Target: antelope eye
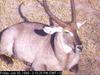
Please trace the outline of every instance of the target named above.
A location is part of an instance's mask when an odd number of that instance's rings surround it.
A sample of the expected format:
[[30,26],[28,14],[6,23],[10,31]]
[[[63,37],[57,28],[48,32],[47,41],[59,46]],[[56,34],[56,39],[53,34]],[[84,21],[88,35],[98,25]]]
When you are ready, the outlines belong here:
[[74,36],[72,32],[65,32],[65,33],[70,35],[73,36]]
[[68,33],[70,32],[66,32],[64,33]]
[[65,33],[69,33],[69,31],[65,29],[64,30]]

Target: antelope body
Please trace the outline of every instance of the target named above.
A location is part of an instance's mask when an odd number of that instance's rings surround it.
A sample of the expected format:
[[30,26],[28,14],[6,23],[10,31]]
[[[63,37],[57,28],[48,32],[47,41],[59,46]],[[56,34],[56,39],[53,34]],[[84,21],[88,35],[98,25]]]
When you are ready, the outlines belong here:
[[[14,25],[9,27],[2,31],[0,45],[0,52],[3,54],[7,53],[9,57],[13,55],[18,58],[29,63],[31,63],[31,66],[32,70],[39,71],[62,71],[67,68],[68,69],[72,71],[72,69],[76,69],[75,70],[77,69],[72,67],[74,67],[78,64],[80,52],[81,49],[79,48],[82,44],[77,34],[76,25],[77,27],[76,22],[75,11],[74,0],[71,0],[72,16],[72,21],[70,22],[64,22],[60,20],[52,14],[48,7],[46,3],[46,0],[43,0],[43,3],[37,0],[44,8],[46,12],[50,18],[51,23],[52,25],[54,20],[59,26],[54,26],[56,25],[50,26],[48,26],[45,24],[40,23],[36,22],[32,22],[26,21],[28,20],[24,18],[25,21]],[[51,33],[50,32],[53,28],[55,29],[55,28],[59,30],[56,30]],[[47,29],[50,28],[51,28],[51,30]],[[46,31],[46,29],[48,30],[50,31]],[[3,57],[3,55],[0,56],[1,57]],[[73,26],[74,25],[76,26]],[[59,28],[60,27],[60,30]]]

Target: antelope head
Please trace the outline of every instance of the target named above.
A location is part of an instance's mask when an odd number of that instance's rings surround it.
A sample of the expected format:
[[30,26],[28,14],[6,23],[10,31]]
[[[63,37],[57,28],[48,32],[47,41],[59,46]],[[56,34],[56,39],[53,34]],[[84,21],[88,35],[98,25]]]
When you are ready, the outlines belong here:
[[71,39],[74,46],[74,51],[81,50],[82,50],[82,42],[81,42],[79,37],[77,33],[77,29],[81,27],[81,26],[85,24],[86,21],[85,21],[81,23],[77,23],[76,20],[76,13],[74,0],[70,0],[71,6],[71,12],[72,18],[71,16],[71,21],[67,21],[65,22],[61,20],[54,15],[53,14],[50,10],[48,6],[46,1],[48,0],[43,0],[43,2],[41,2],[38,0],[37,0],[41,5],[41,7],[42,5],[45,11],[52,20],[56,22],[59,26],[57,28],[56,26],[52,27],[45,27],[44,30],[46,32],[52,34],[56,32],[62,32],[63,31],[65,36],[64,37],[64,41],[67,41],[68,36],[70,39]]

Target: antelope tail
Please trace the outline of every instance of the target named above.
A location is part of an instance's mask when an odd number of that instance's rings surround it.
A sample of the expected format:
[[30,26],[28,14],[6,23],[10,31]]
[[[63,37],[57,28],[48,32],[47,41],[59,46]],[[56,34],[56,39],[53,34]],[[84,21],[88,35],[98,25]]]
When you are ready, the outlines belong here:
[[29,22],[29,21],[23,14],[21,10],[21,5],[22,7],[23,1],[19,6],[18,11],[20,15],[20,16],[24,21],[25,22]]

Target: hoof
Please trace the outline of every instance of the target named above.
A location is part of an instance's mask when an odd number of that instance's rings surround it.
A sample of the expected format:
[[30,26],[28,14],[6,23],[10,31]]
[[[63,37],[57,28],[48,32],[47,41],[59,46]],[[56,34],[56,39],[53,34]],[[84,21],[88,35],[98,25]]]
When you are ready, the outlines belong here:
[[13,64],[13,62],[12,58],[3,54],[1,54],[0,57],[0,59],[6,63],[7,65],[12,64]]

